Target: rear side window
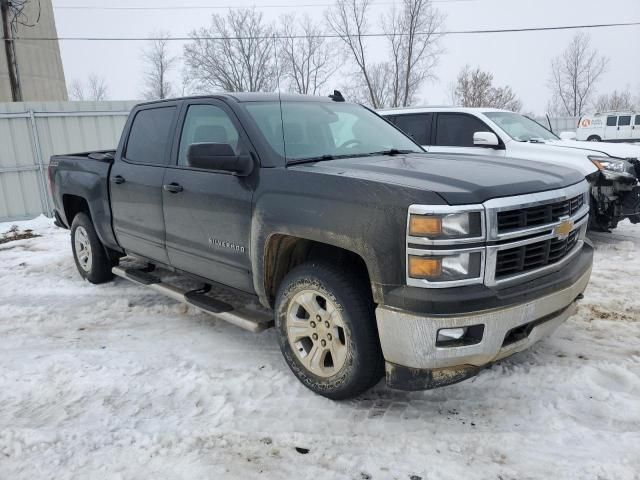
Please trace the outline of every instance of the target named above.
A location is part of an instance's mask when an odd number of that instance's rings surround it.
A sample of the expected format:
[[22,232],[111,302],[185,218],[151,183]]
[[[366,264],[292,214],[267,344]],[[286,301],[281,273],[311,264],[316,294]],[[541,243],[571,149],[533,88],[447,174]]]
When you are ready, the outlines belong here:
[[408,135],[412,137],[415,141],[421,145],[428,145],[430,142],[430,133],[433,114],[431,113],[424,113],[422,114],[398,115],[393,121],[398,128]]
[[143,110],[139,111],[135,117],[130,132],[125,155],[126,159],[136,163],[155,164],[161,165],[165,164],[169,154],[168,149],[170,139],[172,135],[171,127],[175,116],[176,110],[176,106],[170,106]]
[[617,117],[615,116],[608,116],[606,125],[609,126],[616,126],[617,122]]
[[631,123],[631,116],[620,116],[618,122],[618,126],[629,126]]
[[636,126],[640,125],[640,115],[636,115],[635,118],[635,124]]
[[453,113],[439,113],[437,119],[437,127],[435,145],[442,146],[473,147],[473,134],[476,132],[491,132],[490,128],[483,122],[475,117],[470,115]]

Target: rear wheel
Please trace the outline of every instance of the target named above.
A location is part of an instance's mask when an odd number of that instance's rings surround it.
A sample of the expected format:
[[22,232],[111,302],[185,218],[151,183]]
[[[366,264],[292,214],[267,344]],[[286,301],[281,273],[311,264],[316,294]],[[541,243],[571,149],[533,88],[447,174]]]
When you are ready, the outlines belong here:
[[317,262],[311,262],[295,268],[284,279],[279,289],[276,302],[276,328],[282,353],[291,370],[304,385],[316,393],[332,399],[346,399],[357,395],[377,383],[383,375],[383,359],[379,344],[372,302],[368,293],[352,276],[334,266]]
[[83,213],[78,213],[73,220],[71,228],[71,241],[73,254],[77,269],[82,277],[95,284],[103,283],[112,279],[113,275],[111,271],[113,264],[98,237],[91,220],[87,214]]
[[597,135],[592,135],[587,138],[587,141],[594,142],[599,142],[601,141],[601,137]]

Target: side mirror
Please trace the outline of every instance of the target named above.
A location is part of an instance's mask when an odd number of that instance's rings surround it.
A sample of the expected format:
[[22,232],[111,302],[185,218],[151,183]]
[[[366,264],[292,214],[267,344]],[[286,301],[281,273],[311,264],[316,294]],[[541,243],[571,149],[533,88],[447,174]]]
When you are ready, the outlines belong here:
[[500,145],[498,137],[494,133],[490,132],[475,132],[473,135],[473,143],[475,146],[491,148],[496,148]]
[[248,154],[242,155],[236,155],[230,144],[214,143],[196,143],[189,145],[187,152],[187,165],[191,167],[205,169],[229,172],[239,176],[248,176],[253,170],[254,165],[252,157]]
[[564,131],[559,134],[560,139],[565,140],[576,140],[577,136],[575,132],[568,131]]

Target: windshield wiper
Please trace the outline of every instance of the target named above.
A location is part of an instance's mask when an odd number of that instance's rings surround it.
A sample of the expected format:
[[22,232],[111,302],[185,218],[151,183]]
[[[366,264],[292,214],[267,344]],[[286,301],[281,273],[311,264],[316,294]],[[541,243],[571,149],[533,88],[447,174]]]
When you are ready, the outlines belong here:
[[385,155],[390,156],[403,154],[414,153],[422,153],[422,152],[414,150],[404,150],[393,148],[385,150],[384,150],[363,154],[369,156]]
[[292,165],[304,163],[308,163],[329,160],[333,160],[338,159],[360,157],[364,154],[346,154],[338,155],[324,154],[326,155],[289,160],[286,165]]

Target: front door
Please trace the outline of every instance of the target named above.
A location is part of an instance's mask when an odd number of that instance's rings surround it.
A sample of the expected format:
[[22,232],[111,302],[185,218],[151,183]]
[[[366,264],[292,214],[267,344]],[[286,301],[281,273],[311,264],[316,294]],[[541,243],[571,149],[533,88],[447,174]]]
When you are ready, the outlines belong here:
[[165,106],[138,110],[134,115],[126,144],[112,167],[109,180],[114,233],[119,244],[129,253],[134,253],[164,263],[168,262],[165,246],[165,229],[162,202],[162,188],[165,169],[170,155],[177,117],[178,103]]
[[234,115],[224,103],[216,100],[201,100],[189,103],[182,115],[183,125],[178,146],[174,150],[174,158],[171,166],[167,168],[164,180],[163,196],[167,251],[172,266],[207,279],[253,293],[250,259],[250,246],[252,190],[249,177],[239,177],[228,173],[188,167],[187,162],[187,148],[194,143],[228,143],[236,154],[251,153],[248,141]]
[[429,153],[451,153],[473,155],[481,155],[501,157],[505,157],[505,150],[475,146],[473,140],[473,136],[475,132],[492,132],[491,128],[485,124],[482,120],[472,115],[464,113],[448,113],[438,113],[435,120],[436,123],[435,128],[434,141],[428,148]]

